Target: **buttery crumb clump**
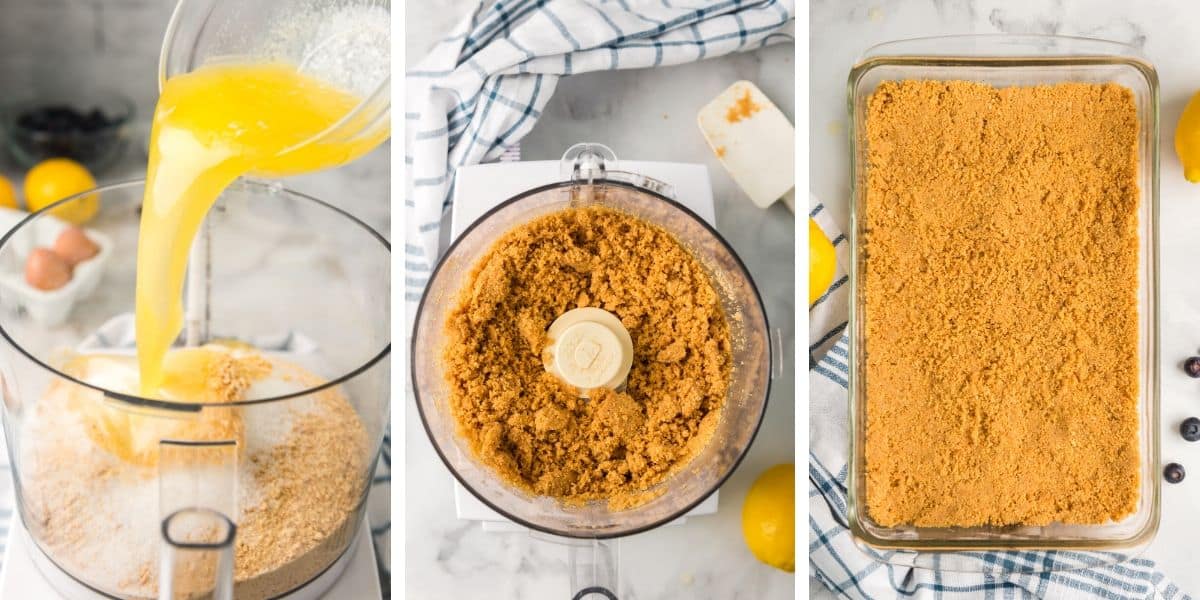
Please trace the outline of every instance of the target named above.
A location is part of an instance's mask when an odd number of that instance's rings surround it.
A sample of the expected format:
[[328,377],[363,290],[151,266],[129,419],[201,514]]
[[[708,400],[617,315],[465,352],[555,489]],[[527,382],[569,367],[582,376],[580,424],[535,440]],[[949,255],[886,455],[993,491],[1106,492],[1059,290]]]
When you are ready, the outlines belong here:
[[[731,370],[730,333],[718,296],[704,267],[666,231],[629,215],[603,207],[564,209],[521,225],[503,235],[476,265],[446,322],[447,342],[443,358],[450,390],[450,404],[460,430],[476,456],[512,485],[571,503],[605,499],[618,511],[649,499],[644,492],[690,461],[712,436],[728,391]],[[594,390],[589,400],[545,370],[542,357],[548,326],[561,314],[578,307],[598,307],[613,313],[631,334],[635,354],[625,390]]]
[[211,360],[206,364],[202,375],[210,392],[219,402],[230,403],[241,401],[244,397],[246,392],[254,382],[270,374],[272,369],[270,362],[258,354],[250,354],[239,356],[224,352],[213,352]]
[[[143,416],[105,402],[102,392],[57,378],[33,406],[22,437],[33,442],[20,448],[28,468],[23,483],[28,509],[25,516],[49,557],[67,570],[120,597],[145,598],[156,597],[161,530],[157,512],[164,488],[175,497],[197,493],[188,486],[189,477],[162,477],[159,439],[198,440],[237,440],[236,534],[234,556],[234,595],[238,598],[275,598],[313,579],[340,558],[362,524],[363,496],[371,466],[371,438],[354,405],[338,385],[289,400],[244,408],[209,406],[192,418]],[[169,383],[189,398],[230,404],[247,398],[264,379],[291,383],[294,389],[315,389],[327,381],[299,365],[252,351],[234,351],[216,345],[172,350],[167,354]],[[171,469],[208,476],[208,464],[225,464],[229,457],[217,449],[191,448],[172,451]],[[133,357],[75,356],[63,368],[81,381],[96,381]],[[198,559],[181,561],[176,570],[178,590],[209,590],[216,563]],[[186,533],[191,541],[214,541],[215,529],[197,528]],[[120,561],[113,560],[112,548],[120,548]]]
[[998,88],[965,81],[882,82],[869,100],[866,128],[867,143],[864,282],[866,357],[866,502],[869,516],[880,525],[946,526],[1096,524],[1122,519],[1134,511],[1138,500],[1138,116],[1131,91],[1116,84],[1067,83],[1047,86]]

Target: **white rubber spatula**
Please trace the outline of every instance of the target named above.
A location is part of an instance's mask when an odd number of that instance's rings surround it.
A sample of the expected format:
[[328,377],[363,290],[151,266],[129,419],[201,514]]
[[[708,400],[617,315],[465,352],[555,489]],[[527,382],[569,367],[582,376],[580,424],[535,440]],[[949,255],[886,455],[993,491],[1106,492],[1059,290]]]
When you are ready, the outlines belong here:
[[737,81],[699,111],[698,124],[709,145],[735,181],[758,207],[766,208],[777,200],[782,200],[794,213],[794,127],[784,114],[753,84],[747,81]]

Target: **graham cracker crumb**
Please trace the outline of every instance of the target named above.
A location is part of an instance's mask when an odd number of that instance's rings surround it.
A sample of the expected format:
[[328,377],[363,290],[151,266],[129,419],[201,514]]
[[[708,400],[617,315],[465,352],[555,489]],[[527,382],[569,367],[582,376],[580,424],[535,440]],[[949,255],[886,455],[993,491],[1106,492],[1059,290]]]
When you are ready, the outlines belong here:
[[[444,359],[452,409],[461,432],[477,457],[515,487],[573,503],[607,499],[614,509],[628,508],[655,496],[644,492],[690,461],[711,437],[728,391],[731,370],[730,335],[718,296],[704,267],[667,232],[635,217],[606,208],[570,208],[532,220],[504,234],[476,266],[447,321]],[[589,400],[580,398],[577,391],[546,371],[541,360],[548,326],[565,311],[584,306],[598,307],[617,315],[633,339],[634,362],[624,391],[594,390]]]
[[367,435],[357,415],[341,392],[331,391],[319,398],[320,410],[296,416],[289,438],[264,456],[251,456],[254,476],[261,488],[262,502],[245,509],[236,544],[235,560],[239,590],[250,595],[250,588],[263,589],[254,597],[275,595],[293,588],[333,562],[348,543],[357,528],[363,477],[367,467]]
[[1116,84],[1067,83],[1048,86],[996,88],[966,81],[882,82],[868,101],[863,295],[866,348],[866,500],[869,516],[880,525],[946,526],[1096,524],[1120,520],[1134,511],[1139,497],[1138,402],[1138,117],[1131,91]]
[[209,389],[221,402],[228,403],[240,401],[244,398],[245,393],[254,382],[270,374],[272,369],[270,362],[260,355],[254,354],[245,354],[237,356],[222,352],[213,352],[204,375]]

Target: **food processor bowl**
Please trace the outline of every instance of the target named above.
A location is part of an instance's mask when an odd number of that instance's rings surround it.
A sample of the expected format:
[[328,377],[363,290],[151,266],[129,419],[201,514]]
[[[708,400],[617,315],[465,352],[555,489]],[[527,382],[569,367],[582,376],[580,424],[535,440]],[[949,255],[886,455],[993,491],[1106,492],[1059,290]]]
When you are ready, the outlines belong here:
[[[53,208],[99,197],[100,211],[82,229],[115,241],[98,288],[78,301],[63,325],[47,326],[31,318],[21,299],[0,290],[0,389],[7,446],[13,468],[18,511],[45,576],[67,598],[237,597],[274,598],[304,587],[341,565],[363,523],[367,495],[389,417],[389,245],[377,232],[348,214],[317,199],[262,183],[238,182],[228,188],[213,207],[196,239],[186,292],[187,331],[177,345],[217,344],[229,351],[256,354],[274,363],[237,401],[174,402],[133,395],[117,367],[85,376],[75,367],[100,360],[134,361],[133,321],[136,248],[144,183],[137,181],[107,186],[67,199],[30,216],[0,240],[0,272],[23,269],[29,232],[51,221]],[[212,385],[224,371],[204,370],[203,384]],[[239,423],[224,429],[211,423]]]
[[[456,478],[486,505],[519,524],[544,533],[573,538],[602,539],[628,535],[654,528],[685,514],[716,490],[734,470],[753,440],[765,410],[770,381],[771,353],[766,315],[754,282],[740,259],[715,230],[690,211],[660,192],[668,189],[663,183],[615,170],[614,157],[605,147],[593,147],[567,152],[566,181],[530,190],[502,203],[473,224],[453,242],[433,272],[418,309],[412,343],[412,374],[418,409],[433,446]],[[728,395],[717,429],[706,446],[692,460],[646,493],[649,501],[618,511],[601,500],[571,506],[550,497],[538,497],[507,483],[474,456],[465,439],[458,434],[442,362],[447,337],[444,332],[448,316],[473,267],[499,237],[516,226],[555,211],[584,206],[602,206],[621,211],[658,226],[670,233],[705,266],[719,295],[730,328],[733,365]],[[600,164],[580,163],[579,158],[600,159]]]

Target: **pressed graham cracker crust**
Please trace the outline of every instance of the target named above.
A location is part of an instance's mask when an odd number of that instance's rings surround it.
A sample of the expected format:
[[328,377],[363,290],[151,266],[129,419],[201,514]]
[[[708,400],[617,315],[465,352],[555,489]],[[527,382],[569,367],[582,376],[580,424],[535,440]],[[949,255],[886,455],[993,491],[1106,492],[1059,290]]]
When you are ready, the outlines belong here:
[[[533,219],[502,235],[476,265],[447,320],[444,360],[453,414],[474,455],[519,489],[573,503],[605,499],[613,510],[629,508],[653,498],[646,491],[689,462],[713,436],[728,391],[732,366],[730,332],[715,288],[701,263],[665,230],[625,213],[604,207],[570,208]],[[594,390],[589,400],[545,370],[542,357],[548,326],[561,314],[578,307],[598,307],[615,314],[632,336],[634,359],[624,391]]]
[[864,296],[866,420],[865,449],[867,514],[881,526],[915,525],[924,527],[1095,524],[1118,520],[1134,512],[1138,499],[1138,117],[1131,91],[1118,85],[1077,83],[1001,88],[965,81],[893,81],[880,84],[868,103],[863,292]]

